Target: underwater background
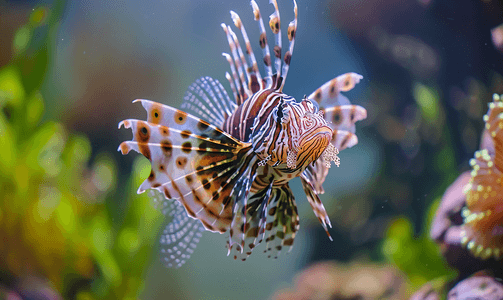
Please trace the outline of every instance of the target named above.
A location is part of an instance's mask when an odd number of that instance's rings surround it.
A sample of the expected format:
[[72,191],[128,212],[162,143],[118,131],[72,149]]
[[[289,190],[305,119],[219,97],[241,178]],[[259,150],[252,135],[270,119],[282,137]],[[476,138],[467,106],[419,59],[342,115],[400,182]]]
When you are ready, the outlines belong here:
[[[142,109],[130,101],[141,97],[179,108],[186,88],[200,76],[210,76],[224,82],[228,64],[220,54],[229,48],[221,23],[231,24],[229,9],[240,14],[257,55],[258,33],[249,1],[96,1],[4,1],[0,1],[0,228],[0,299],[307,299],[406,299],[429,283],[443,298],[455,283],[488,266],[461,266],[446,261],[447,246],[430,239],[430,227],[444,192],[463,172],[471,170],[469,161],[480,147],[484,122],[483,117],[494,94],[503,94],[503,4],[495,0],[375,0],[297,1],[299,13],[295,49],[284,92],[300,100],[329,79],[349,71],[363,75],[363,79],[346,97],[367,109],[369,117],[357,125],[359,144],[340,153],[341,167],[332,169],[324,185],[325,193],[320,196],[333,223],[330,242],[303,195],[298,179],[292,182],[300,217],[300,228],[292,251],[273,261],[261,253],[263,245],[244,263],[226,256],[226,235],[205,232],[191,259],[179,269],[165,269],[159,258],[159,238],[168,220],[155,208],[147,194],[136,195],[137,188],[150,172],[149,162],[141,155],[121,156],[116,147],[131,134],[117,129],[118,122],[130,116],[145,117]],[[278,0],[284,25],[293,18],[293,3],[289,0]],[[265,0],[258,1],[265,21],[274,8]],[[459,252],[454,260],[471,259],[470,253]]]

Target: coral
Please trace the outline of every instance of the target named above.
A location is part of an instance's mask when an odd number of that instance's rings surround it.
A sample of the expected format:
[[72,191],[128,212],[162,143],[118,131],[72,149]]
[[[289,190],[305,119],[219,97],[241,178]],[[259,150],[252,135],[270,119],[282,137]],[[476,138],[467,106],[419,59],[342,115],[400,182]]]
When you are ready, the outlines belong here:
[[[501,137],[503,125],[501,113],[503,109],[503,104],[499,95],[493,94],[493,101],[489,105],[489,112],[483,117],[486,125],[482,135],[480,146],[480,151],[475,152],[475,158],[470,161],[473,170],[462,173],[449,187],[444,194],[431,226],[430,237],[439,243],[443,254],[450,265],[459,270],[458,278],[450,284],[456,284],[448,294],[448,299],[501,299],[503,295],[503,285],[497,280],[503,276],[503,264],[502,260],[503,242],[502,237],[503,219],[501,181],[501,155],[503,151],[501,147]],[[426,299],[428,287],[426,285],[414,295],[413,299]]]
[[448,294],[448,300],[475,299],[494,300],[498,300],[503,299],[503,284],[493,277],[480,274],[481,275],[476,275],[466,279],[458,283]]
[[498,277],[503,273],[503,263],[501,259],[501,253],[503,247],[502,234],[498,229],[503,227],[503,220],[501,206],[502,193],[500,184],[501,174],[499,163],[500,155],[500,111],[503,106],[499,96],[495,94],[488,113],[484,118],[486,122],[486,128],[482,135],[480,150],[475,153],[475,158],[469,161],[474,170],[461,174],[456,180],[445,192],[431,228],[430,236],[441,245],[443,253],[450,265],[460,270],[460,276],[464,277],[483,269],[493,270]]
[[402,273],[390,265],[357,261],[347,264],[329,261],[315,264],[300,272],[296,277],[294,287],[282,289],[276,292],[272,299],[278,300],[323,299],[343,300],[356,299],[404,299],[407,292],[407,287]]

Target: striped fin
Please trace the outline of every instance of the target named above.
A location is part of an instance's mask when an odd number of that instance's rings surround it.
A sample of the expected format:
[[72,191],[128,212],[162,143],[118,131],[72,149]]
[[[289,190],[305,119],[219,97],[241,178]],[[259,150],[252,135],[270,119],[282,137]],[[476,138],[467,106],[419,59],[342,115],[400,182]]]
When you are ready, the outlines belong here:
[[299,218],[293,194],[287,183],[281,187],[273,188],[267,210],[266,225],[265,230],[268,234],[265,240],[267,243],[265,253],[268,253],[268,257],[277,258],[282,250],[291,250],[292,248],[295,236],[299,228]]
[[259,8],[255,0],[251,0],[252,10],[253,8],[254,19],[258,22],[260,33],[259,44],[262,50],[263,56],[264,67],[266,74],[264,78],[266,82],[266,88],[272,88],[272,77],[273,75],[271,63],[271,58],[264,24]]
[[314,186],[309,180],[308,176],[306,176],[306,169],[300,176],[303,188],[306,194],[308,201],[312,208],[315,215],[318,219],[322,225],[326,232],[330,240],[333,241],[332,237],[331,237],[329,232],[327,226],[331,228],[332,226],[327,213],[318,195]]
[[181,211],[175,215],[176,221],[173,221],[166,226],[160,239],[161,249],[161,257],[163,264],[167,267],[179,268],[188,260],[193,253],[202,236],[202,232],[204,232],[205,228],[199,220],[191,218],[187,215],[184,207],[177,201],[173,201],[173,203],[177,203]]
[[294,6],[294,13],[295,17],[294,20],[289,23],[288,30],[289,49],[288,50],[285,54],[283,67],[282,74],[283,79],[280,86],[279,91],[283,91],[282,90],[286,81],[286,79],[288,72],[294,47],[295,37],[297,30],[297,23],[298,13],[297,4],[295,0],[293,0]]
[[[229,83],[232,91],[233,92],[234,100],[237,103],[240,97],[237,91],[236,86],[232,80],[232,79],[231,75],[227,72],[226,71],[225,76]],[[229,55],[225,53],[227,56]],[[232,63],[231,66],[232,67],[233,67]]]
[[231,100],[225,89],[221,83],[216,79],[214,79],[208,76],[204,77],[212,86],[217,95],[218,99],[220,99],[225,108],[226,113],[229,115],[233,113],[236,110],[237,106],[235,102],[231,101]]
[[239,230],[237,235],[234,228],[231,236],[235,237],[239,236],[242,239],[236,239],[235,243],[235,247],[232,247],[230,243],[228,243],[229,251],[235,259],[239,259],[243,261],[250,255],[255,247],[262,241],[265,230],[267,204],[271,195],[273,180],[269,185],[269,186],[250,196],[248,202],[246,210],[246,221],[241,223],[242,225],[235,228]]
[[242,84],[246,87],[245,90],[247,94],[247,98],[254,94],[250,91],[249,87],[250,77],[250,70],[247,63],[243,52],[238,39],[236,35],[230,27],[231,26],[227,26],[228,30],[228,31],[232,37],[239,56],[239,60],[240,60],[242,65],[244,74],[241,74],[241,80]]
[[235,11],[230,11],[232,20],[237,28],[241,31],[243,39],[244,39],[246,48],[246,52],[248,55],[250,61],[251,67],[249,71],[250,75],[249,76],[249,89],[253,94],[264,88],[262,79],[256,60],[251,44],[244,26],[241,21],[239,16]]
[[191,84],[185,93],[184,100],[181,106],[181,109],[219,126],[221,126],[225,120],[231,113],[229,109],[224,109],[225,99],[216,97],[216,89],[214,92],[213,88],[205,78],[201,77]]
[[226,72],[226,77],[230,84],[233,91],[234,97],[237,104],[238,105],[242,104],[244,100],[244,90],[241,85],[235,67],[233,58],[227,53],[222,53],[222,54],[226,59],[228,62],[230,66],[232,77]]
[[246,230],[247,224],[246,213],[248,201],[248,198],[252,182],[255,178],[256,174],[256,163],[253,168],[249,167],[245,169],[233,188],[232,193],[235,197],[234,208],[233,206],[234,217],[231,226],[231,230],[229,237],[229,247],[232,247],[234,243],[238,243],[242,246],[244,242],[244,235]]
[[231,71],[233,71],[231,65],[236,64],[237,74],[240,80],[236,82],[236,77],[234,77],[236,84],[237,88],[241,98],[237,103],[239,105],[247,98],[252,94],[248,89],[248,85],[244,76],[243,69],[243,63],[238,55],[237,47],[233,37],[231,28],[224,23],[220,24],[226,35],[229,45],[231,52],[232,57],[224,54],[226,58],[231,66]]
[[150,191],[149,196],[154,199],[158,207],[170,220],[166,226],[160,238],[161,251],[161,262],[167,267],[179,268],[188,260],[193,253],[205,229],[201,222],[188,216],[182,204],[175,200],[169,200],[156,190],[154,189]]
[[308,99],[313,99],[322,107],[328,107],[336,105],[341,105],[350,104],[346,97],[341,97],[340,92],[344,92],[349,91],[364,77],[355,73],[346,73],[335,78],[327,82],[320,87],[315,91],[309,95]]
[[208,230],[224,233],[230,226],[233,216],[232,208],[236,197],[232,192],[234,186],[243,173],[244,166],[253,155],[250,146],[235,139],[226,133],[202,120],[186,113],[151,101],[140,100],[147,111],[150,119],[146,122],[137,120],[125,120],[118,124],[133,129],[133,140],[124,142],[118,148],[125,154],[132,150],[141,153],[152,162],[152,170],[150,176],[143,182],[138,191],[140,193],[151,187],[163,193],[167,199],[176,199],[181,202],[190,216],[199,219]]
[[311,184],[314,190],[318,194],[324,194],[325,192],[322,185],[329,171],[329,168],[326,168],[325,163],[321,159],[317,159],[314,163],[309,165],[301,174],[301,178],[303,178]]
[[269,21],[269,25],[271,29],[275,36],[275,45],[273,49],[275,57],[275,63],[276,77],[278,81],[281,76],[281,69],[282,47],[281,24],[280,15],[277,2],[276,0],[270,0],[270,3],[275,7],[275,12],[269,16],[270,20]]

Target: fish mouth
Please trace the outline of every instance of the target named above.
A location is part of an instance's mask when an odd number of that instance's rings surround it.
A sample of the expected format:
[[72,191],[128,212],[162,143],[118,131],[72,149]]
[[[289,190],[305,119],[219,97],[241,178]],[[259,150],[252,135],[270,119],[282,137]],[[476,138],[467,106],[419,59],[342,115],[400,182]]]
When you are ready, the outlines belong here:
[[304,160],[300,157],[303,156],[309,163],[318,159],[329,144],[332,138],[333,132],[331,128],[327,126],[322,126],[306,135],[301,138],[299,142],[300,146],[299,156],[300,160]]

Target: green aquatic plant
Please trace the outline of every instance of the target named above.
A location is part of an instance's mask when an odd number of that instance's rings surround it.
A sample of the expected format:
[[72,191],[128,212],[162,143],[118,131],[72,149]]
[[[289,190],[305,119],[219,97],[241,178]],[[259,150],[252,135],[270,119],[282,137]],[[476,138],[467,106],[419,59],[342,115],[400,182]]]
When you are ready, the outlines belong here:
[[427,283],[435,290],[443,290],[448,282],[457,276],[457,272],[449,266],[443,256],[440,248],[429,236],[430,228],[436,210],[440,202],[440,196],[447,186],[448,179],[455,178],[457,171],[453,143],[450,130],[446,123],[445,108],[440,100],[442,95],[433,87],[416,82],[413,86],[412,93],[417,108],[420,113],[419,125],[417,129],[423,138],[431,145],[437,145],[438,151],[429,156],[427,168],[434,170],[436,174],[441,174],[443,179],[436,184],[430,186],[430,194],[426,195],[425,200],[430,199],[432,194],[435,200],[426,205],[427,208],[421,230],[415,230],[414,225],[410,218],[405,216],[398,216],[390,222],[381,245],[381,252],[385,258],[405,274],[410,284],[411,291],[416,291]]
[[0,299],[10,292],[23,296],[51,291],[66,298],[89,299],[117,299],[136,298],[143,286],[143,275],[150,259],[160,221],[159,214],[152,206],[148,197],[135,195],[135,188],[150,171],[146,160],[137,159],[133,165],[134,173],[126,187],[127,194],[118,204],[115,192],[117,173],[116,164],[112,156],[106,153],[97,154],[92,160],[91,144],[87,137],[70,131],[61,123],[56,120],[44,120],[44,108],[47,101],[40,90],[51,56],[51,49],[59,18],[64,5],[56,0],[51,10],[45,7],[34,8],[27,23],[15,32],[13,44],[13,56],[9,64],[0,68]]
[[413,291],[417,290],[429,281],[433,288],[443,289],[445,284],[457,276],[456,271],[450,268],[443,257],[439,247],[429,237],[429,228],[440,199],[437,199],[430,207],[427,214],[426,227],[418,238],[414,236],[413,226],[410,220],[404,217],[399,217],[390,223],[381,249],[384,257],[404,273],[407,277]]

